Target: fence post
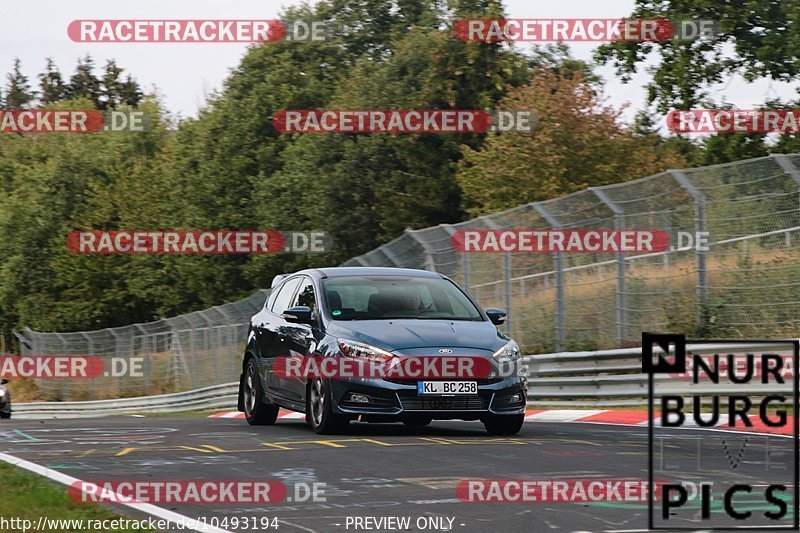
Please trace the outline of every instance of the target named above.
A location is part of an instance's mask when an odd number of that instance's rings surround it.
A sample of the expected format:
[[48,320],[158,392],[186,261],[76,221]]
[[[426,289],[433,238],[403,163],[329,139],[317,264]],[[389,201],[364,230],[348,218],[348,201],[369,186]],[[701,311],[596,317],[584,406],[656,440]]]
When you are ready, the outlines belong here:
[[[698,324],[701,329],[700,335],[705,337],[707,328],[708,316],[708,290],[707,267],[707,250],[698,248],[696,251],[697,259],[697,286],[698,298],[700,306],[700,316],[698,317]],[[695,205],[695,228],[698,233],[706,231],[706,216],[705,212],[706,200],[704,193],[694,186],[686,175],[682,170],[668,170],[668,173],[693,197]]]
[[28,338],[28,333],[31,332],[30,328],[23,328],[23,330],[12,329],[12,335],[17,338],[19,349],[19,355],[31,355],[36,353],[35,346],[36,340],[36,336],[32,336],[32,340]]
[[[561,252],[555,252],[554,255],[556,278],[555,282],[556,288],[556,322],[555,326],[556,330],[556,351],[559,352],[563,350],[565,345],[565,305],[564,290],[563,267],[563,256]],[[531,206],[553,229],[560,229],[561,226],[554,216],[547,211],[541,203],[532,203]]]
[[466,290],[471,292],[470,289],[470,254],[466,252],[462,252],[463,270],[463,283]]
[[[149,338],[148,333],[141,324],[134,324],[134,326],[141,334],[141,340],[142,338],[141,346],[144,352],[145,361],[144,366],[144,374],[145,388],[150,391],[152,375],[152,362],[149,344]],[[135,336],[131,335],[132,342],[131,346],[132,348],[131,352],[135,353]]]
[[[133,358],[131,355],[127,362],[127,370],[130,374],[125,378],[122,376],[118,376],[118,381],[117,386],[119,391],[124,391],[126,382],[130,382],[133,377]],[[122,358],[119,342],[119,337],[113,328],[105,328],[114,339],[114,347],[112,359],[117,357]]]
[[[503,252],[503,277],[505,309],[507,314],[507,319],[505,324],[507,333],[513,337],[512,328],[513,315],[512,310],[513,305],[512,296],[512,270],[509,252]],[[502,231],[502,228],[490,218],[488,216],[478,217],[490,230],[497,231]]]
[[[234,379],[238,377],[237,360],[239,356],[238,351],[238,346],[230,341],[231,340],[230,335],[227,340],[226,347],[227,354],[225,367],[225,371],[231,373],[226,375],[224,379]],[[226,325],[236,324],[236,318],[227,312],[225,310],[221,305],[212,307],[225,317]],[[225,331],[229,331],[231,329],[226,327]],[[215,362],[215,372],[217,368],[217,364]]]
[[391,250],[387,245],[378,249],[380,251],[397,267],[402,267],[404,266],[402,262],[397,255],[393,252]]
[[[789,176],[793,178],[796,183],[800,186],[800,171],[791,161],[787,155],[783,154],[771,154],[770,156]],[[787,247],[791,247],[791,237],[788,232],[786,233],[787,239]]]
[[[617,265],[616,304],[617,342],[618,347],[622,348],[626,337],[626,325],[627,323],[625,283],[626,279],[626,266],[624,253],[618,250],[615,254]],[[588,188],[594,193],[597,198],[611,210],[614,215],[614,227],[616,231],[621,231],[625,229],[625,213],[602,189],[594,187]]]
[[[61,378],[61,393],[60,401],[65,401],[69,399],[69,389],[68,385],[70,380],[66,378]],[[54,333],[59,340],[62,346],[61,353],[63,355],[73,355],[67,351],[67,343],[63,336],[59,333]],[[42,353],[37,355],[43,355]]]
[[771,154],[770,157],[788,174],[800,185],[800,171],[791,161],[787,155],[783,154]]
[[[461,252],[462,258],[462,277],[461,282],[466,291],[470,292],[469,282],[470,284],[470,273],[469,252]],[[452,245],[454,236],[456,232],[452,225],[446,224],[440,224],[439,226],[445,231],[446,231],[451,240],[450,248],[451,248],[455,254],[455,250]]]
[[425,269],[431,271],[436,272],[436,267],[433,255],[433,251],[427,243],[416,237],[415,230],[407,227],[404,231],[405,235],[408,235],[416,241],[423,249],[425,257]]

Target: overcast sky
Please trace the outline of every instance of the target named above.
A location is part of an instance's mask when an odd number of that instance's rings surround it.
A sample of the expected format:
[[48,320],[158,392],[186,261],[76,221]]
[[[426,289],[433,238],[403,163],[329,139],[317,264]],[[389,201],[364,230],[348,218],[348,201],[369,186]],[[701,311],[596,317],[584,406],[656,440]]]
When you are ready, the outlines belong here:
[[[78,57],[90,53],[101,67],[108,58],[114,58],[120,66],[131,72],[146,89],[157,87],[169,111],[185,117],[196,115],[209,92],[220,87],[228,72],[238,64],[247,45],[228,43],[137,43],[119,44],[97,43],[74,43],[67,37],[67,26],[74,19],[268,19],[277,17],[283,6],[296,5],[300,1],[240,0],[138,0],[134,2],[110,2],[106,0],[39,0],[35,2],[3,2],[3,18],[7,23],[0,34],[0,72],[10,72],[14,56],[22,60],[24,72],[38,86],[37,74],[43,70],[46,58],[52,56],[67,79],[72,74]],[[505,0],[507,15],[514,18],[614,18],[629,15],[633,8],[634,0]],[[750,109],[770,97],[797,98],[796,90],[800,84],[779,83],[762,80],[749,84],[739,78],[713,88],[712,95],[716,101],[727,101],[742,109]],[[628,101],[631,109],[625,115],[629,119],[636,110],[644,107],[647,75],[639,72],[628,85],[618,82],[610,65],[596,70],[606,80],[609,102],[618,107]],[[571,48],[575,57],[588,60],[596,45],[592,43],[572,43]]]

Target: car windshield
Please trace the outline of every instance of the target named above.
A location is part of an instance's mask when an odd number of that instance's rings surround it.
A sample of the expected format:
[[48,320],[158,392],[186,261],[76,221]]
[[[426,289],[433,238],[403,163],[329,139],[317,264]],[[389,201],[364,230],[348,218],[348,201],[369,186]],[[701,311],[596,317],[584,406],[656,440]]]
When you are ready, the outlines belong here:
[[335,320],[424,319],[436,319],[482,321],[480,312],[456,285],[446,279],[409,276],[343,276],[323,279],[323,285],[330,312]]

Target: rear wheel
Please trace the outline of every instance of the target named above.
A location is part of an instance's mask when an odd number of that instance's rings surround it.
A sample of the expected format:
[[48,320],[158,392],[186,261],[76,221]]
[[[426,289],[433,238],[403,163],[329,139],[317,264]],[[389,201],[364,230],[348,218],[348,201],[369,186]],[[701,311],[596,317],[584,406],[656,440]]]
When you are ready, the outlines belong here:
[[11,414],[10,412],[6,413],[4,412],[0,412],[0,419],[9,419],[11,418]]
[[311,381],[306,400],[306,417],[312,428],[317,434],[333,434],[343,432],[347,427],[350,421],[349,417],[337,414],[333,412],[333,405],[331,394],[330,385],[323,380],[316,378]]
[[518,433],[521,429],[524,422],[525,414],[519,414],[517,415],[491,415],[484,419],[483,422],[486,430],[489,434],[498,435],[513,435]]
[[247,368],[245,374],[243,395],[244,393],[244,398],[245,418],[250,425],[273,425],[277,419],[279,408],[277,404],[268,404],[263,401],[264,395],[258,374],[257,367],[255,360],[252,357],[248,362]]

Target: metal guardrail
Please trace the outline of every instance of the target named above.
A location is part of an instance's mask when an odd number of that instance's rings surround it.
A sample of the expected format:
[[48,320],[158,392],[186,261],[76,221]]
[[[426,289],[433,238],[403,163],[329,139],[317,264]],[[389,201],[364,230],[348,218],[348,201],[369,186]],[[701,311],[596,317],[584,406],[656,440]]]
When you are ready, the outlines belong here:
[[24,418],[50,418],[93,417],[137,413],[163,413],[222,408],[235,408],[238,394],[238,383],[233,382],[179,393],[108,400],[61,402],[12,403],[14,417]]
[[[641,372],[642,348],[628,348],[600,351],[565,352],[524,356],[523,360],[527,367],[529,401],[535,406],[628,406],[645,404],[649,377]],[[28,418],[85,417],[138,413],[160,413],[222,408],[235,409],[239,383],[234,382],[178,393],[109,400],[66,402],[14,403],[14,414]],[[656,386],[660,394],[734,394],[743,392],[742,386],[731,387],[720,384],[692,384],[690,380],[675,379],[668,376],[656,376]],[[697,353],[774,353],[790,355],[791,345],[787,344],[784,349],[777,349],[775,343],[754,343],[687,345],[687,350]],[[779,393],[791,394],[791,383],[789,379],[783,385],[749,383],[746,392],[754,396]]]
[[[642,348],[630,348],[599,351],[567,352],[525,356],[524,360],[528,368],[528,399],[534,406],[625,406],[647,404],[648,376],[641,372]],[[754,396],[779,393],[792,394],[792,380],[788,380],[783,384],[762,384],[754,380],[747,385],[746,392],[741,385],[727,386],[720,384],[705,383],[693,384],[689,379],[676,379],[668,375],[655,376],[655,386],[659,394],[739,394],[743,392]],[[710,353],[774,353],[791,356],[791,344],[777,349],[775,343],[754,343],[726,343],[693,345],[688,343],[687,350],[705,354]]]

